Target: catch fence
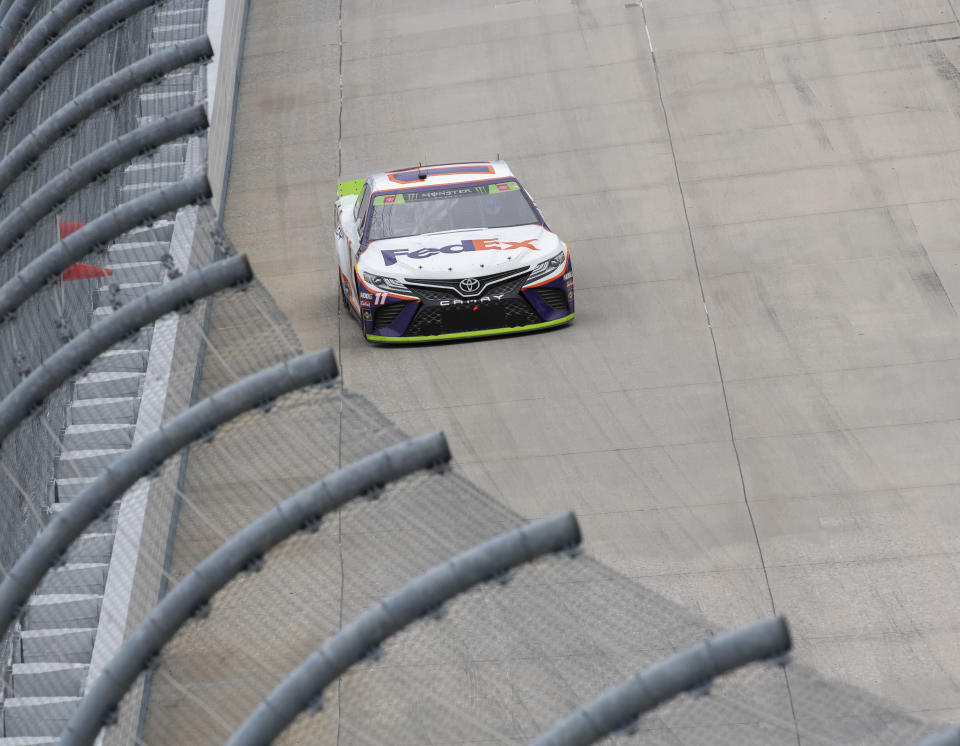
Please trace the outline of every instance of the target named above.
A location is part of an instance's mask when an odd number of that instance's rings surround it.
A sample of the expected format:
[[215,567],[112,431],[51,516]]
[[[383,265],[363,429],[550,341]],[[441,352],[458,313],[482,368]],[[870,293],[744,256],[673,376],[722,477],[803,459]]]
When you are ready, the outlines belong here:
[[332,352],[302,350],[295,332],[222,231],[206,176],[209,108],[204,65],[210,54],[205,0],[6,1],[0,2],[0,192],[0,607],[0,743],[56,743],[168,743],[561,744],[866,744],[960,743],[958,731],[944,733],[855,688],[830,681],[791,659],[788,626],[777,617],[729,634],[579,551],[580,530],[572,514],[528,523],[460,475],[440,433],[409,438],[358,393],[343,389]]

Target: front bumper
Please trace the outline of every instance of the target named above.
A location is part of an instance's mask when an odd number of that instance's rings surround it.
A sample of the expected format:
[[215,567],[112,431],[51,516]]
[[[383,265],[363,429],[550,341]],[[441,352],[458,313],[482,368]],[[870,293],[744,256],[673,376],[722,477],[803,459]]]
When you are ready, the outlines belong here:
[[574,318],[574,299],[572,269],[569,262],[564,272],[547,282],[525,286],[527,274],[487,287],[479,298],[465,299],[453,289],[426,288],[408,285],[409,298],[388,296],[381,305],[372,307],[362,319],[366,338],[370,341],[389,343],[411,343],[521,333],[566,324]]

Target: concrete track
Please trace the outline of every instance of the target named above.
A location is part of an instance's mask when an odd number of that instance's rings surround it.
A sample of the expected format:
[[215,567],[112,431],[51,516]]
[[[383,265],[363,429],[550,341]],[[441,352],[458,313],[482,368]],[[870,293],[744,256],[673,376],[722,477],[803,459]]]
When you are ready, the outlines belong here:
[[[960,721],[960,324],[960,41],[960,22],[949,0],[658,0],[373,1],[257,0],[250,10],[226,228],[290,318],[306,348],[338,345],[345,386],[366,396],[409,433],[445,429],[460,470],[529,519],[572,507],[580,516],[589,550],[614,567],[725,626],[743,625],[776,609],[792,621],[801,660],[934,720]],[[571,327],[517,338],[406,348],[370,347],[361,342],[356,322],[339,311],[332,240],[332,207],[337,179],[418,163],[494,158],[498,153],[509,162],[574,253],[578,314]]]

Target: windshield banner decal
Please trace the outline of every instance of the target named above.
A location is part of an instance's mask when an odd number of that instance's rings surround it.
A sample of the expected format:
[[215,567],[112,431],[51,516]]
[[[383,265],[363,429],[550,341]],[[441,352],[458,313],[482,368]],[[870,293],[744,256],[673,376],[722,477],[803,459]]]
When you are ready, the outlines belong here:
[[534,243],[535,239],[514,242],[506,241],[502,242],[497,238],[486,238],[482,239],[464,240],[460,242],[437,248],[403,249],[381,249],[381,253],[385,266],[390,266],[397,263],[397,257],[404,256],[414,259],[425,259],[440,254],[456,254],[471,251],[481,251],[490,250],[509,251],[524,248],[534,250],[538,250]]

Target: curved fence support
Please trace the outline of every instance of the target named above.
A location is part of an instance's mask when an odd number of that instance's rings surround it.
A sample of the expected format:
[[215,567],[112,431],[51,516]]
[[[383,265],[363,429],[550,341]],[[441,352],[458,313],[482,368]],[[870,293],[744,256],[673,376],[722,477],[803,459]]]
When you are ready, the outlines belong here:
[[44,49],[0,94],[0,122],[7,122],[26,99],[63,64],[88,44],[137,12],[154,4],[159,0],[115,0],[82,20]]
[[914,746],[960,746],[960,727],[955,727],[926,738]]
[[249,282],[253,275],[246,257],[239,255],[212,264],[163,285],[126,305],[82,333],[55,352],[10,392],[0,403],[0,447],[6,437],[59,386],[90,363],[99,355],[143,326],[165,315],[226,288]]
[[0,19],[0,60],[6,55],[17,33],[26,21],[39,0],[14,0],[9,7],[8,11]]
[[332,351],[325,349],[301,356],[259,372],[229,386],[172,418],[117,459],[59,513],[32,542],[0,584],[0,638],[5,634],[45,575],[83,531],[130,487],[142,477],[147,476],[172,455],[195,440],[216,430],[218,426],[256,407],[264,405],[289,392],[311,385],[329,385],[339,372]]
[[0,288],[0,323],[13,317],[20,306],[45,285],[86,255],[136,227],[192,203],[211,198],[211,190],[205,174],[199,174],[168,187],[163,187],[122,204],[92,221],[49,248],[28,264]]
[[82,121],[121,96],[152,80],[156,79],[183,66],[210,58],[213,53],[209,39],[205,35],[166,48],[157,53],[133,63],[88,89],[46,119],[13,148],[0,162],[0,194],[4,191],[31,163],[51,145]]
[[4,254],[35,224],[68,197],[99,176],[126,162],[163,144],[206,128],[207,120],[203,104],[199,104],[125,134],[81,159],[48,182],[15,208],[0,224],[0,257]]
[[677,695],[704,685],[717,677],[750,663],[783,656],[791,650],[792,643],[787,623],[783,617],[774,617],[731,632],[721,634],[651,665],[635,677],[610,689],[562,720],[530,742],[529,746],[588,746],[619,730],[628,727],[644,714]]
[[358,461],[298,492],[236,534],[201,562],[160,601],[126,641],[81,702],[61,736],[60,746],[91,744],[130,686],[186,621],[216,593],[238,574],[258,561],[272,548],[299,530],[313,530],[323,517],[355,498],[421,469],[435,467],[450,460],[450,454],[444,434],[437,432],[404,441]]
[[251,715],[228,741],[228,746],[267,744],[282,733],[293,720],[321,696],[326,687],[385,640],[414,621],[433,611],[452,598],[479,583],[500,576],[512,568],[543,556],[579,545],[582,536],[574,514],[569,513],[532,522],[472,548],[433,568],[396,591],[358,617],[329,639],[288,676]]
[[17,76],[36,56],[39,51],[58,36],[61,31],[81,12],[91,6],[90,0],[59,0],[43,18],[36,22],[2,60],[0,67],[0,89],[6,88]]

